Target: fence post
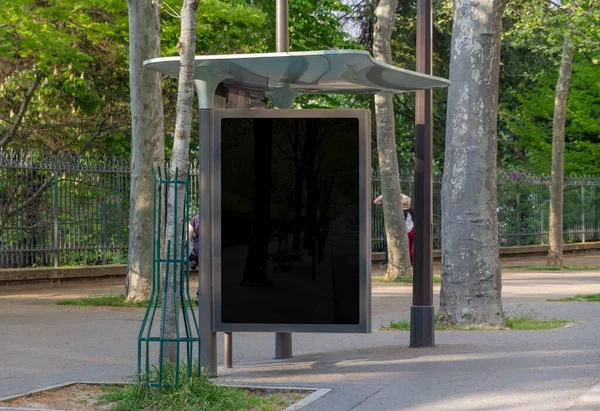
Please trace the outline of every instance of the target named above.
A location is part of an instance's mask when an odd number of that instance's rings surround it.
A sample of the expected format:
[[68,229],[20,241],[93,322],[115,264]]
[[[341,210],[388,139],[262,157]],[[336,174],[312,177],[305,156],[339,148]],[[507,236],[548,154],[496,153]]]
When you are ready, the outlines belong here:
[[107,205],[106,202],[102,204],[102,210],[101,208],[102,216],[102,264],[106,266],[106,247],[107,243],[106,236],[106,209]]
[[116,198],[117,212],[117,218],[116,216],[117,221],[116,225],[117,229],[117,263],[121,265],[121,245],[122,247],[121,240],[121,200],[120,183],[121,175],[117,172],[117,194]]
[[58,259],[59,261],[58,254],[59,250],[58,249],[58,218],[59,214],[58,209],[58,169],[56,169],[54,173],[54,245],[54,267],[58,267]]
[[517,207],[516,205],[517,223],[517,228],[516,226],[517,233],[517,237],[518,245],[522,245],[521,227],[521,222],[520,201],[520,186],[517,190],[517,196],[516,200]]
[[581,188],[581,214],[582,234],[582,242],[585,243],[585,231],[586,233],[585,226],[585,201],[584,186],[582,183]]

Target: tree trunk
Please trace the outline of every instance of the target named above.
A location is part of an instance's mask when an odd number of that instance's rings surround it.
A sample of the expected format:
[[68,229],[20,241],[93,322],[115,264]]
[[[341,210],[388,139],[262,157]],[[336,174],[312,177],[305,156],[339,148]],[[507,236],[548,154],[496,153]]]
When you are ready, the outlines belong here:
[[[392,279],[398,277],[408,277],[412,275],[408,245],[408,239],[402,206],[395,134],[394,112],[392,95],[386,94],[375,94],[375,107],[377,131],[377,142],[383,200],[383,208],[388,250],[388,263],[386,279]],[[388,64],[392,64],[391,45],[391,38],[394,26],[397,0],[380,0],[375,12],[377,20],[374,30],[373,39],[373,57]]]
[[507,0],[482,0],[475,2],[468,0],[454,0],[454,6],[450,74],[451,83],[448,98],[445,162],[442,192],[442,283],[440,297],[440,321],[451,324],[487,324],[497,326],[505,325],[501,296],[501,268],[499,263],[497,209],[496,168],[497,138],[498,79],[500,51],[501,19]]
[[547,265],[559,266],[563,266],[563,195],[565,130],[566,114],[569,86],[572,70],[573,52],[570,33],[564,37],[563,47],[555,98],[554,109],[552,144],[551,196],[549,219],[549,251],[547,261]]
[[[180,39],[177,45],[180,56],[180,67],[178,83],[178,90],[176,120],[170,172],[172,178],[177,177],[177,181],[185,181],[189,173],[189,147],[193,112],[194,94],[194,67],[196,40],[196,16],[199,0],[184,0],[181,13],[181,30]],[[188,230],[188,222],[184,220],[184,206],[186,199],[184,186],[180,186],[175,190],[175,184],[169,188],[167,211],[165,243],[170,245],[170,255],[174,262],[168,272],[167,282],[170,291],[167,295],[165,311],[165,337],[176,338],[176,327],[178,319],[175,314],[175,304],[181,303],[180,299],[181,281],[175,281],[185,266],[177,262],[188,258],[185,248]],[[176,360],[176,344],[171,343],[165,345],[165,357],[172,361]]]
[[153,192],[153,179],[151,173],[151,166],[156,163],[161,164],[164,160],[164,129],[161,78],[161,73],[143,67],[144,60],[160,56],[160,26],[159,5],[150,1],[142,0],[129,0],[130,81],[132,129],[131,160],[130,223],[129,239],[128,268],[124,294],[128,300],[141,300],[148,297],[151,285],[152,268]]

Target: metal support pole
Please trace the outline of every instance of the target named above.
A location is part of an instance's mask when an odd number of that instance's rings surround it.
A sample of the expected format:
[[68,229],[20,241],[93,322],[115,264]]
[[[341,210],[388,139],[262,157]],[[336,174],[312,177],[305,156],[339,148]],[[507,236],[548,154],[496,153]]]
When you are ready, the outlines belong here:
[[[415,225],[413,288],[413,302],[411,312],[410,347],[427,347],[434,346],[434,317],[433,294],[432,251],[432,202],[432,115],[433,107],[431,90],[416,91],[415,139],[415,186],[414,203]],[[432,75],[432,0],[417,0],[417,71],[426,74]]]
[[212,108],[200,108],[199,113],[200,173],[199,177],[200,217],[201,224],[200,231],[199,285],[199,333],[201,341],[201,366],[210,378],[217,376],[217,349],[216,334],[212,328],[213,308],[212,292],[213,288],[212,263],[212,217],[211,212],[212,190],[212,167],[211,162],[213,149],[211,145],[214,128],[214,112]]
[[232,358],[233,333],[231,332],[225,332],[224,335],[224,367],[227,368],[232,368],[233,363]]
[[292,358],[292,333],[276,333],[276,351],[275,358],[278,359]]
[[[288,13],[288,0],[276,0],[276,52],[289,52]],[[276,333],[275,344],[276,345],[275,352],[275,358],[279,359],[290,358],[292,357],[292,333]]]
[[288,0],[276,0],[276,52],[289,52],[289,44],[288,21]]

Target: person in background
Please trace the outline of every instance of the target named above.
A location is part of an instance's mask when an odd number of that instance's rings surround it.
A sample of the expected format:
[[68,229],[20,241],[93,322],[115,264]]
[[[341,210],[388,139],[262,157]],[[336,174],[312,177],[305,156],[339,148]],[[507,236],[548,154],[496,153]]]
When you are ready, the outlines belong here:
[[[414,216],[413,211],[410,207],[411,203],[411,198],[405,194],[401,194],[402,198],[402,204],[406,225],[408,236],[408,244],[411,268],[413,266],[414,246]],[[383,245],[385,256],[384,262],[378,268],[386,268],[388,264],[388,256],[387,239],[385,227],[384,223],[383,230],[384,237],[383,241]],[[382,195],[380,195],[374,200],[374,204],[378,205],[382,205],[383,202]]]
[[[189,256],[190,270],[196,270],[198,267],[199,250],[200,216],[196,214],[190,221],[188,225]],[[198,288],[194,302],[197,305],[199,305],[199,288]]]
[[200,215],[195,215],[190,221],[188,225],[189,256],[190,266],[190,270],[196,270],[198,265],[199,249],[199,241],[200,219]]
[[411,198],[405,195],[402,195],[402,203],[403,209],[406,225],[408,236],[408,246],[409,250],[410,260],[411,267],[413,267],[414,245],[414,217],[413,210],[410,208],[411,204]]
[[[383,249],[385,257],[383,263],[379,265],[379,268],[386,268],[388,264],[388,258],[387,239],[385,225],[385,221],[382,227],[383,231]],[[376,205],[382,205],[383,201],[382,198],[384,197],[380,194],[374,201],[375,206]]]

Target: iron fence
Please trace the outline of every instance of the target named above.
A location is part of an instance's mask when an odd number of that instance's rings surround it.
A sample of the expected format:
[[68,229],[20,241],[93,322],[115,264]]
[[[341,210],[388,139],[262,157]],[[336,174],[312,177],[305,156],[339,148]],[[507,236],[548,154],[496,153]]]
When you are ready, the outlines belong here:
[[130,172],[128,161],[119,158],[78,156],[17,152],[0,152],[0,267],[24,267],[47,266],[88,265],[126,262],[127,257]]
[[[23,267],[81,265],[123,263],[127,261],[130,179],[129,160],[112,157],[89,157],[0,151],[0,267]],[[498,206],[499,240],[501,246],[544,244],[548,242],[548,221],[550,190],[550,177],[510,172],[498,172]],[[563,228],[565,242],[582,242],[600,240],[600,177],[570,177],[565,179]],[[441,175],[433,175],[433,248],[440,249],[441,215]],[[374,252],[383,250],[383,221],[382,208],[372,204],[372,235]],[[192,162],[190,166],[190,215],[198,214],[198,163]],[[400,172],[400,179],[403,191],[413,196],[414,186],[412,170]],[[373,199],[381,193],[379,176],[375,171],[372,176],[372,193]]]
[[[514,246],[540,244],[547,244],[549,227],[550,177],[516,172],[499,171],[497,175],[499,246]],[[568,177],[564,179],[563,219],[563,237],[565,242],[578,242],[595,241],[600,239],[600,177],[594,176]],[[441,174],[435,174],[433,180],[433,249],[441,249],[441,188],[442,178]],[[383,251],[383,222],[382,207],[373,206],[372,214],[373,240],[373,251]],[[412,171],[402,171],[400,177],[402,190],[412,197],[414,192],[414,181]],[[381,191],[380,176],[374,171],[372,181],[372,195],[374,199]]]

